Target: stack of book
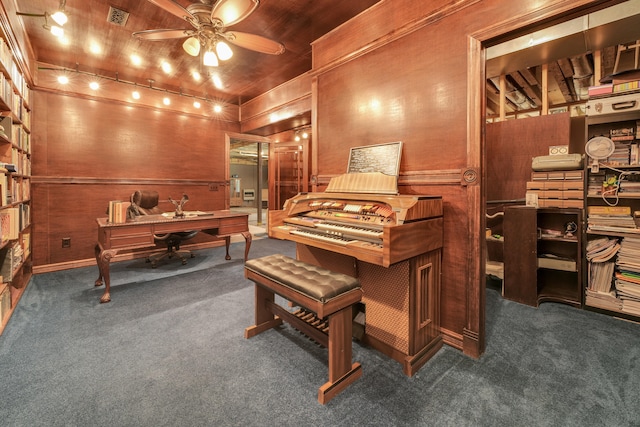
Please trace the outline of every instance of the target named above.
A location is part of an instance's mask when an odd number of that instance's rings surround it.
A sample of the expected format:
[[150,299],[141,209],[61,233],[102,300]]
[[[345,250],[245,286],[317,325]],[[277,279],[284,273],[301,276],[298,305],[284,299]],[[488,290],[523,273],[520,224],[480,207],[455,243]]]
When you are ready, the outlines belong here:
[[621,302],[617,297],[612,284],[615,265],[614,257],[618,252],[621,246],[618,239],[605,237],[589,240],[586,249],[586,257],[589,262],[588,281],[587,289],[585,291],[585,303],[588,305],[610,310],[620,310],[622,306]]
[[618,186],[619,186],[618,190],[621,195],[624,193],[625,196],[629,196],[634,197],[640,196],[640,181],[636,180],[637,175],[633,175],[629,177],[633,179],[631,180],[623,179],[619,181]]
[[617,271],[615,274],[615,287],[618,298],[621,300],[622,304],[621,310],[636,315],[640,315],[640,238],[636,237],[625,237],[622,242],[617,261]]
[[127,210],[132,203],[118,200],[110,201],[108,207],[108,222],[113,223],[122,223],[126,222],[127,218]]
[[587,220],[588,226],[588,231],[614,232],[631,233],[640,233],[640,229],[637,228],[634,218],[631,215],[631,208],[628,206],[588,206],[588,216]]

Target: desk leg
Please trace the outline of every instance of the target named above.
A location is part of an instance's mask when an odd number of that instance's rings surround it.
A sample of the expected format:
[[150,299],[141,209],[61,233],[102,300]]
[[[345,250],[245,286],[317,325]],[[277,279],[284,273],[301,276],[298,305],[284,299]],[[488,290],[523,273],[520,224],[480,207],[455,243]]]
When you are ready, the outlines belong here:
[[249,232],[243,232],[241,233],[245,240],[245,251],[244,258],[245,262],[247,261],[250,248],[252,241],[252,234]]
[[105,303],[110,302],[110,267],[109,267],[111,258],[117,254],[117,250],[102,250],[99,244],[95,246],[95,254],[100,276],[95,280],[95,286],[101,286],[104,282],[105,286],[105,291],[100,300],[100,303]]
[[226,248],[226,253],[225,260],[230,260],[231,258],[229,254],[230,242],[230,236],[224,236]]

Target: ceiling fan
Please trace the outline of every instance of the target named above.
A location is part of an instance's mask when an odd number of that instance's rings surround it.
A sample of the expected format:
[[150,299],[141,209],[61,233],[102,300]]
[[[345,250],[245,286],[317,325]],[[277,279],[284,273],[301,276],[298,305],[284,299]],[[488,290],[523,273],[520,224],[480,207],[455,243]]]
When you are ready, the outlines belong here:
[[218,59],[227,60],[234,54],[226,42],[251,50],[267,54],[278,55],[285,51],[284,45],[268,38],[254,34],[234,31],[227,31],[227,28],[247,18],[259,6],[259,0],[200,0],[200,3],[193,3],[185,7],[172,0],[148,0],[149,2],[190,23],[194,29],[159,29],[134,32],[133,36],[143,40],[158,41],[180,38],[187,38],[183,44],[183,48],[189,55],[196,56],[204,49],[203,64],[207,66],[218,66]]

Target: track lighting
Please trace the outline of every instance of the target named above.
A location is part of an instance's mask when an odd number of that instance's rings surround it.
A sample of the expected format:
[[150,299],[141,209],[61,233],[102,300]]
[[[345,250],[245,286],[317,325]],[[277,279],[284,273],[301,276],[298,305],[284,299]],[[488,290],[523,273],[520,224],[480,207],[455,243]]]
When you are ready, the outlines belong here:
[[[69,20],[64,10],[66,4],[66,0],[60,0],[60,3],[58,9],[55,13],[51,14],[45,11],[44,13],[40,14],[26,13],[20,12],[16,12],[17,15],[21,16],[40,17],[44,17],[45,22],[42,27],[51,32],[55,37],[61,38],[64,36],[64,32],[63,28],[64,24]],[[49,25],[48,20],[49,16],[57,25]]]
[[300,128],[296,130],[295,129],[295,134],[294,139],[297,143],[303,139],[309,139],[311,133],[311,129],[308,127],[304,127],[306,128]]
[[64,26],[68,20],[68,18],[64,10],[66,4],[66,0],[60,0],[60,3],[58,9],[51,17],[60,27]]
[[[88,86],[93,91],[100,90],[102,81],[112,81],[118,83],[127,84],[133,86],[130,97],[125,100],[129,102],[142,100],[142,94],[138,87],[138,83],[120,80],[117,72],[115,78],[82,71],[77,68],[73,70],[62,68],[37,67],[41,71],[53,71],[57,73],[56,80],[59,85],[65,85],[73,83],[76,75],[80,75],[89,76]],[[161,91],[165,94],[161,101],[163,105],[168,106],[173,104],[171,95],[192,97],[193,101],[192,105],[196,110],[200,109],[204,106],[210,105],[215,113],[222,113],[223,107],[219,104],[213,102],[206,94],[202,97],[195,95],[187,95],[182,92],[181,88],[179,92],[174,92],[168,89],[159,88],[154,86],[155,79],[147,79],[148,85],[140,86],[145,90]],[[76,79],[75,83],[78,83]]]

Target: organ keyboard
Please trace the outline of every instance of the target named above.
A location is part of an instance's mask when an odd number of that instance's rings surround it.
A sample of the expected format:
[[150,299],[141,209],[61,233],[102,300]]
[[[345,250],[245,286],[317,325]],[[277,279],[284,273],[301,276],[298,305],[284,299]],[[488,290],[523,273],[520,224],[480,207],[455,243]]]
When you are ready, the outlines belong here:
[[319,192],[300,194],[286,201],[282,211],[269,211],[270,237],[293,241],[352,256],[360,260],[387,267],[394,263],[442,246],[442,201],[440,196],[406,195],[382,195],[351,193],[336,193]]

